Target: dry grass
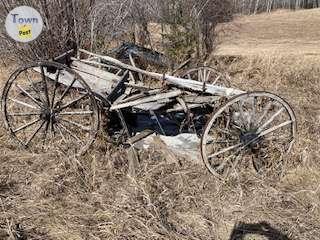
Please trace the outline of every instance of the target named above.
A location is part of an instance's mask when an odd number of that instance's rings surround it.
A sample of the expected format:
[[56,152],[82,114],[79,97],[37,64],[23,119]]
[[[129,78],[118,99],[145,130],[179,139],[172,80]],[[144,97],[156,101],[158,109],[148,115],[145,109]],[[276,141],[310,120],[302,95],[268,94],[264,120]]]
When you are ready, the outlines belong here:
[[320,36],[318,27],[320,19],[320,9],[310,9],[312,10],[292,11],[277,11],[271,14],[259,14],[255,16],[249,16],[238,18],[232,23],[226,24],[222,27],[225,31],[220,37],[221,44],[217,50],[217,54],[222,55],[247,55],[268,54],[272,53],[277,54],[294,54],[298,55],[302,54],[313,55],[319,55],[320,53],[319,42]]
[[[125,150],[117,149],[99,140],[90,153],[78,159],[62,156],[55,152],[36,155],[20,149],[10,140],[2,126],[0,134],[1,149],[0,166],[0,239],[12,239],[15,232],[15,224],[20,223],[29,239],[224,239],[229,239],[233,228],[239,222],[252,224],[265,222],[287,235],[289,239],[320,239],[320,233],[320,201],[319,127],[319,98],[320,92],[318,79],[320,71],[316,58],[299,58],[256,57],[238,59],[227,66],[233,77],[233,85],[243,89],[263,89],[278,93],[288,99],[296,111],[299,122],[299,137],[293,154],[290,158],[291,162],[288,172],[282,180],[262,179],[258,176],[247,173],[227,182],[221,182],[210,175],[203,166],[194,165],[188,161],[181,161],[181,165],[169,164],[159,152],[151,150],[143,153],[141,167],[134,178],[127,175],[128,167]],[[8,68],[2,68],[1,83],[6,79]],[[263,238],[250,236],[246,239],[265,239]],[[272,239],[277,239],[275,234]]]

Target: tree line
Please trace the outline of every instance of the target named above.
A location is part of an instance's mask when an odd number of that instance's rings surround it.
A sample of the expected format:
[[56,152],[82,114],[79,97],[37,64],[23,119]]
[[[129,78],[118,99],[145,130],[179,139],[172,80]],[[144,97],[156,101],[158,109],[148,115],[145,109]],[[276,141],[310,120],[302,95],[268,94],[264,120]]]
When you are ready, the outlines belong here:
[[38,10],[44,19],[44,30],[39,39],[28,44],[20,44],[7,37],[4,27],[0,28],[0,51],[9,51],[18,58],[43,59],[51,58],[64,51],[67,45],[67,40],[71,39],[76,42],[78,46],[93,51],[102,52],[110,47],[110,44],[116,42],[120,43],[126,41],[153,48],[150,39],[150,23],[154,23],[161,27],[159,31],[162,39],[160,49],[180,60],[194,54],[198,56],[206,57],[215,49],[216,27],[219,23],[231,21],[235,13],[246,14],[253,14],[261,12],[269,12],[275,9],[282,8],[294,9],[319,7],[320,0],[0,0],[0,23],[3,27],[8,12],[16,6],[25,5],[32,6]]
[[233,2],[234,10],[236,13],[245,14],[254,14],[262,12],[271,12],[272,10],[279,9],[292,9],[296,10],[299,9],[318,8],[320,5],[320,0],[232,0]]
[[12,53],[16,52],[16,56],[24,59],[28,58],[35,59],[51,58],[64,51],[68,39],[75,41],[79,47],[94,51],[102,52],[108,49],[111,43],[132,42],[152,48],[150,40],[150,23],[155,23],[161,27],[160,34],[163,39],[161,49],[175,57],[181,59],[195,53],[199,56],[204,56],[212,52],[216,35],[215,28],[219,23],[231,20],[233,15],[231,0],[112,0],[0,0],[0,23],[3,24],[6,16],[10,10],[19,5],[27,5],[36,8],[44,19],[44,31],[38,39],[28,44],[19,44],[8,37],[3,27],[0,31],[0,45],[6,46],[2,49],[11,49]]

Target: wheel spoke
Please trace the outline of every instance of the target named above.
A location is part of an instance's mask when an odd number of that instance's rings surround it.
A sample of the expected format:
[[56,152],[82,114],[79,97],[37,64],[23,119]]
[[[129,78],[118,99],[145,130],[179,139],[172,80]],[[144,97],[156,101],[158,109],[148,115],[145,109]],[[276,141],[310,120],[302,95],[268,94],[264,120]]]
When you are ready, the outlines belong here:
[[117,76],[121,73],[122,69],[118,70],[118,72],[116,74]]
[[257,132],[259,133],[272,122],[274,121],[276,117],[282,113],[285,109],[284,107],[281,107],[281,109],[275,113],[272,117],[261,126],[258,128]]
[[290,121],[283,122],[283,123],[278,125],[266,130],[261,132],[259,135],[259,137],[261,137],[273,132],[281,128],[293,123],[294,122],[290,120]]
[[47,121],[46,124],[43,134],[43,136],[42,145],[45,146],[45,142],[47,141],[45,141],[47,137],[48,128],[49,130],[50,121]]
[[[206,80],[208,83],[212,72],[209,70],[208,69],[207,74]],[[213,82],[213,84],[214,84],[214,83]]]
[[218,152],[215,153],[207,157],[210,159],[215,157],[224,153],[240,147],[244,145],[241,143],[234,145],[223,149]]
[[240,131],[241,131],[245,130],[240,126],[235,123],[236,122],[231,121],[230,124],[234,126],[234,127]]
[[264,110],[263,114],[261,115],[256,124],[256,126],[259,126],[264,118],[265,118],[272,106],[273,102],[269,102]]
[[34,116],[42,114],[39,112],[25,112],[23,113],[13,113],[7,115],[9,116]]
[[29,127],[35,124],[40,121],[40,119],[36,119],[38,120],[35,120],[24,125],[14,130],[13,129],[13,133],[16,133]]
[[223,133],[229,135],[233,135],[232,132],[229,131],[225,129],[222,129],[217,127],[214,129],[221,133]]
[[204,71],[203,73],[201,69],[199,69],[198,73],[198,77],[200,82],[204,82],[204,75],[203,77]]
[[215,84],[219,81],[217,80],[221,80],[219,79],[223,76],[222,75],[218,75],[218,77],[216,77],[216,78],[212,84]]
[[216,171],[218,172],[222,171],[227,164],[233,156],[239,152],[240,151],[236,151],[235,153],[223,159],[225,160],[221,161],[223,162],[219,164],[220,165],[216,167]]
[[293,137],[289,135],[284,135],[276,136],[272,135],[274,136],[269,136],[263,135],[267,137],[264,138],[265,141],[269,141],[271,142],[275,141],[280,142],[280,141],[287,142],[291,142],[293,139]]
[[17,84],[15,84],[17,88],[25,94],[36,104],[41,108],[42,108],[42,107],[41,103],[37,101],[34,97],[23,88]]
[[45,102],[41,95],[41,92],[37,89],[36,88],[34,85],[34,82],[30,79],[27,71],[26,70],[25,75],[27,79],[30,84],[30,85],[33,90],[34,91],[36,92],[41,102],[43,103]]
[[66,108],[67,108],[72,105],[79,101],[80,101],[86,97],[87,95],[88,97],[88,93],[84,95],[83,95],[76,99],[62,106],[57,110],[60,111]]
[[251,140],[247,143],[241,147],[241,150],[248,146],[252,143],[259,139],[260,138],[281,128],[288,125],[293,123],[293,121],[289,120],[291,121],[287,121],[277,126],[275,126],[269,129],[262,132],[255,138]]
[[51,101],[51,108],[55,107],[54,106],[54,99],[55,101],[56,91],[58,86],[58,82],[60,74],[60,69],[59,69],[55,79],[54,89]]
[[58,130],[58,131],[62,138],[65,143],[67,143],[67,142],[63,134],[59,125],[57,123],[56,127]]
[[9,97],[8,99],[14,102],[29,108],[36,109],[38,110],[39,108],[30,104],[28,104],[23,102]]
[[243,109],[243,102],[241,99],[239,104],[239,101],[238,103],[239,111],[242,124],[242,128],[243,126],[245,130],[248,130],[246,124],[247,120],[246,122]]
[[253,126],[254,121],[256,116],[255,117],[256,113],[256,108],[255,110],[256,104],[256,97],[253,97],[252,102],[252,107],[251,105],[252,109],[251,114],[249,118],[249,128],[252,128]]
[[47,106],[50,106],[50,102],[48,93],[48,89],[47,85],[46,76],[44,71],[44,67],[43,66],[39,67],[41,68],[42,81],[44,88],[45,95],[47,103]]
[[235,157],[235,161],[231,162],[231,166],[232,164],[231,168],[228,168],[227,170],[226,177],[230,175],[229,174],[233,171],[235,171],[236,167],[238,164],[242,156],[242,152],[241,151],[237,151],[234,155]]
[[86,131],[92,131],[90,130],[92,129],[87,127],[82,125],[82,124],[72,121],[64,119],[59,119],[62,121],[68,123],[72,125],[80,128]]
[[54,108],[56,108],[59,103],[62,102],[62,101],[65,97],[74,84],[76,80],[76,78],[74,78],[70,85],[67,87],[63,93],[58,101],[54,104]]
[[206,69],[203,69],[203,81],[206,82],[207,82],[207,73]]
[[73,134],[72,133],[71,131],[66,128],[68,127],[65,127],[61,122],[56,124],[58,124],[58,126],[59,126],[67,133],[76,140],[81,143],[83,142],[78,138],[78,137]]
[[29,144],[34,138],[41,129],[45,123],[45,122],[44,120],[41,124],[34,132],[29,138],[25,144],[25,146],[28,146]]
[[239,141],[235,139],[233,140],[221,140],[217,141],[209,140],[208,141],[206,144],[206,145],[213,144],[223,144],[227,143],[228,144],[233,143]]
[[81,112],[62,112],[58,114],[61,115],[63,116],[64,115],[91,115],[95,112],[91,111],[85,111]]

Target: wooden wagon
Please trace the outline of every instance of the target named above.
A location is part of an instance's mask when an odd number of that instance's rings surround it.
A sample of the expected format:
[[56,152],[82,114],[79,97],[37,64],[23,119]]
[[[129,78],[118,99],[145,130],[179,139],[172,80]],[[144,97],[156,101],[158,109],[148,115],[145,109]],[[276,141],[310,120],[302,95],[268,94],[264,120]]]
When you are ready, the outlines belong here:
[[67,52],[53,61],[38,62],[18,69],[10,76],[3,90],[2,105],[4,120],[11,135],[18,143],[35,151],[40,151],[58,148],[67,154],[81,154],[87,151],[97,137],[100,128],[110,136],[112,142],[130,146],[153,133],[169,136],[179,135],[186,132],[194,134],[201,139],[200,150],[203,161],[210,172],[219,177],[226,176],[243,164],[252,163],[257,171],[278,167],[283,163],[285,154],[290,151],[296,135],[296,120],[294,112],[285,100],[274,94],[262,91],[248,92],[227,87],[222,82],[223,75],[208,67],[202,67],[187,71],[179,77],[168,74],[147,71],[137,67],[130,54],[130,63],[125,63],[109,56],[103,56],[79,49],[83,58],[71,58],[69,66],[57,62],[72,52]]

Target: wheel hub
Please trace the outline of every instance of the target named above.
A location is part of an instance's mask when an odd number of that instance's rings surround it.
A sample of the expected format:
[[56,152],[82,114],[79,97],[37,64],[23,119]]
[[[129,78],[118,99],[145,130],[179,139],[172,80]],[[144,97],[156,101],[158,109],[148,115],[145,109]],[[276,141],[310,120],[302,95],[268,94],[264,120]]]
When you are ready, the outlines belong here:
[[41,119],[48,122],[51,121],[51,122],[55,122],[56,117],[56,113],[50,109],[46,109],[44,110],[43,110],[40,116]]
[[246,146],[247,146],[252,149],[256,149],[261,140],[259,137],[259,136],[256,131],[249,131],[240,134],[240,139],[241,143],[242,143]]

